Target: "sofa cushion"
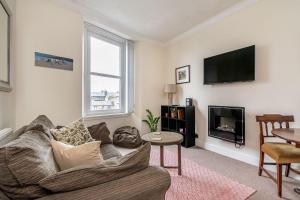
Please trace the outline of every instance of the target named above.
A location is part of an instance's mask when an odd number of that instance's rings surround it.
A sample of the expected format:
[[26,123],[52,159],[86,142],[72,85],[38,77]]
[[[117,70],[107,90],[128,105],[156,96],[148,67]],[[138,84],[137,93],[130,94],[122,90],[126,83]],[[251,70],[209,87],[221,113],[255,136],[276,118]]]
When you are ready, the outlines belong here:
[[52,136],[50,132],[50,129],[54,129],[55,127],[51,121],[47,116],[43,115],[39,115],[38,117],[29,124],[25,130],[25,132],[32,130],[40,131],[46,133],[50,139]]
[[117,157],[122,155],[116,148],[114,145],[110,144],[106,144],[102,145],[101,143],[100,149],[101,147],[101,152],[104,160],[105,160],[109,159],[113,157]]
[[1,184],[3,185],[14,186],[19,185],[18,181],[17,180],[11,172],[7,165],[6,161],[5,150],[5,149],[1,147],[0,150],[0,186]]
[[110,137],[110,132],[108,128],[107,127],[105,122],[101,122],[103,123],[96,124],[88,127],[88,131],[89,131],[92,137],[93,138],[98,141],[101,141],[101,144],[112,144],[112,141]]
[[80,119],[60,129],[51,129],[51,132],[56,140],[60,141],[67,144],[74,145],[80,145],[89,142],[95,141],[91,136],[88,130],[84,124],[82,119]]
[[10,199],[6,196],[8,195],[5,195],[0,189],[0,199],[3,200],[8,200]]
[[25,133],[28,126],[29,125],[26,125],[16,130],[14,133],[16,136],[17,137],[21,136],[24,132]]
[[54,160],[52,150],[48,136],[44,133],[36,130],[31,130],[24,133],[18,138],[5,145],[0,148],[0,187],[3,192],[8,196],[13,199],[17,199],[23,197],[29,197],[35,198],[40,197],[47,194],[44,189],[40,188],[37,183],[42,179],[57,172],[58,169]]
[[[14,177],[20,185],[25,185],[36,184],[40,180],[44,178],[57,172],[57,167],[53,157],[53,154],[49,138],[43,133],[39,131],[32,130],[27,132],[23,134],[17,139],[0,148],[0,157],[2,169],[0,169],[0,173],[4,172],[5,173],[11,173],[9,178]],[[7,185],[7,180],[3,182],[5,180],[0,179],[0,184]],[[15,185],[16,182],[11,180],[9,185]],[[8,168],[10,170],[5,170],[4,168]]]
[[92,186],[124,177],[135,173],[139,171],[148,167],[151,147],[149,143],[145,144],[133,152],[124,156],[116,157],[106,160],[103,163],[96,166],[89,166],[73,168],[68,170],[62,171],[48,177],[40,181],[40,186],[45,188],[53,192],[62,192],[71,191]]
[[13,132],[9,132],[3,133],[0,135],[0,146],[6,145],[8,143],[14,140],[18,137],[26,131],[24,130],[28,127],[26,126],[24,126],[19,129]]
[[103,160],[103,158],[101,154],[100,147],[101,142],[99,141],[91,142],[76,146],[65,144],[61,142],[53,140],[52,139],[51,143],[53,150],[55,159],[61,170],[65,170],[74,167],[84,165],[95,165],[100,164]]

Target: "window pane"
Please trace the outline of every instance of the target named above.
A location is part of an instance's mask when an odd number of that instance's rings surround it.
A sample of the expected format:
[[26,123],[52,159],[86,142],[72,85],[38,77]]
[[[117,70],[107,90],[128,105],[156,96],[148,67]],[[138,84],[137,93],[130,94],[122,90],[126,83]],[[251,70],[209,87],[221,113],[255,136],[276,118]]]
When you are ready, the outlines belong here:
[[91,47],[90,51],[91,55],[90,54],[91,68],[91,72],[94,72],[119,76],[120,74],[120,47],[104,41],[98,39],[93,37],[91,37]]
[[91,108],[89,108],[93,111],[110,110],[120,109],[120,79],[97,76],[91,75],[91,104]]

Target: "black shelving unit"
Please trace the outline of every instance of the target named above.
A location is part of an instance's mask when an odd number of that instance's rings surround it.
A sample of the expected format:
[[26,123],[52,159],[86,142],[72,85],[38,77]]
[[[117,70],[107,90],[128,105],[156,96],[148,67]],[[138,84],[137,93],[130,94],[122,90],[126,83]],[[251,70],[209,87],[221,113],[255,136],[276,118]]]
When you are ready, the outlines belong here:
[[174,132],[182,134],[184,139],[182,143],[182,146],[187,147],[191,147],[195,145],[195,136],[196,138],[195,129],[195,107],[193,106],[174,106],[162,105],[161,108],[161,130],[163,131],[167,131]]

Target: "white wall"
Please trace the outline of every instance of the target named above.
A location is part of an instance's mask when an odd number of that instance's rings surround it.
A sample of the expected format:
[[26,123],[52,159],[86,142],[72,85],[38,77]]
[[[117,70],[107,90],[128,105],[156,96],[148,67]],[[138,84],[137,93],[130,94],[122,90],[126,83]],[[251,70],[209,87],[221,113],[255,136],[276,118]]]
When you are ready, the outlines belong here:
[[[161,46],[153,43],[145,42],[136,45],[136,59],[135,57],[136,75],[135,85],[136,91],[135,98],[136,100],[135,113],[140,119],[145,117],[145,109],[149,109],[156,115],[160,115],[160,107],[167,99],[163,91],[165,79],[166,60],[165,59],[165,49]],[[142,132],[149,131],[147,125],[146,127],[144,123],[141,128]]]
[[[17,14],[17,45],[16,95],[16,125],[19,127],[31,121],[39,114],[46,114],[56,123],[60,123],[64,124],[81,116],[81,80],[82,72],[81,68],[82,62],[82,52],[83,22],[81,16],[65,9],[47,0],[17,0],[17,4],[16,8]],[[34,66],[34,52],[39,52],[66,57],[74,58],[74,71],[69,71],[38,67]]]
[[[82,67],[83,16],[69,9],[63,7],[55,1],[47,0],[17,0],[17,71],[16,120],[17,128],[33,120],[38,114],[46,114],[56,124],[66,124],[81,117],[82,113]],[[165,65],[163,57],[163,47],[154,43],[140,41],[136,43],[135,52],[136,52],[135,59],[136,64],[135,75],[135,101],[136,105],[134,114],[126,117],[116,118],[90,119],[85,121],[88,125],[102,121],[106,121],[111,131],[123,125],[134,125],[145,130],[141,123],[143,117],[145,108],[151,108],[157,115],[159,112],[159,106],[164,97],[162,91],[164,80],[163,70]],[[34,66],[34,51],[72,58],[74,59],[74,71],[68,71],[38,67]]]
[[11,47],[10,51],[11,57],[11,87],[14,89],[10,92],[6,92],[0,91],[0,130],[4,129],[5,128],[14,128],[15,126],[15,76],[13,75],[15,71],[15,20],[16,22],[15,17],[16,17],[15,13],[15,0],[6,0],[6,2],[9,7],[12,13],[11,20]]
[[[199,138],[196,143],[211,150],[252,163],[256,163],[258,158],[259,140],[258,125],[255,121],[255,115],[266,113],[271,113],[294,114],[296,122],[295,126],[300,126],[300,88],[300,28],[299,24],[300,14],[300,1],[294,0],[285,1],[279,0],[264,0],[256,3],[201,30],[195,31],[187,36],[172,43],[167,47],[168,65],[168,81],[174,81],[174,71],[176,67],[191,64],[191,83],[179,85],[179,91],[176,95],[178,103],[185,104],[185,97],[192,97],[196,102],[197,111],[196,115],[197,131]],[[210,56],[248,46],[253,44],[256,44],[256,80],[253,82],[213,85],[214,86],[203,85],[203,59]],[[233,144],[221,141],[207,136],[207,119],[208,105],[241,106],[245,107],[246,111],[246,146],[241,149],[236,149]]]

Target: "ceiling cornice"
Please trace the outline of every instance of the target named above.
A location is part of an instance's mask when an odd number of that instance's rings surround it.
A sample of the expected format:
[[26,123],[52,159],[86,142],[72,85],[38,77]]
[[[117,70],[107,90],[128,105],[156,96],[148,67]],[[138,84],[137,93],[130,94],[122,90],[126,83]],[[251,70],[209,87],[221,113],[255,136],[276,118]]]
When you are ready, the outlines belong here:
[[140,41],[149,42],[158,45],[166,47],[182,40],[208,27],[213,24],[214,24],[235,13],[239,12],[239,11],[252,5],[261,0],[244,0],[224,10],[218,14],[201,23],[179,35],[166,42],[157,41],[144,36],[123,26],[116,22],[111,20],[104,16],[95,9],[91,9],[79,1],[69,0],[52,0],[59,3],[64,6],[81,14],[83,18],[83,20],[96,25],[109,31],[119,35],[127,39],[130,39],[136,41]]
[[244,0],[224,10],[218,14],[214,16],[199,24],[185,32],[179,35],[165,43],[163,44],[166,46],[168,46],[180,41],[190,36],[195,33],[200,31],[210,26],[211,25],[216,23],[222,20],[228,16],[232,15],[243,9],[248,7],[261,0]]
[[148,38],[134,31],[128,29],[128,28],[121,25],[116,22],[111,20],[104,16],[95,9],[90,8],[83,4],[79,1],[65,0],[52,0],[56,2],[57,2],[61,5],[78,13],[80,13],[84,21],[95,25],[99,27],[109,31],[122,37],[128,39],[135,41],[142,41],[152,43],[157,45],[164,46],[164,43],[154,40]]

